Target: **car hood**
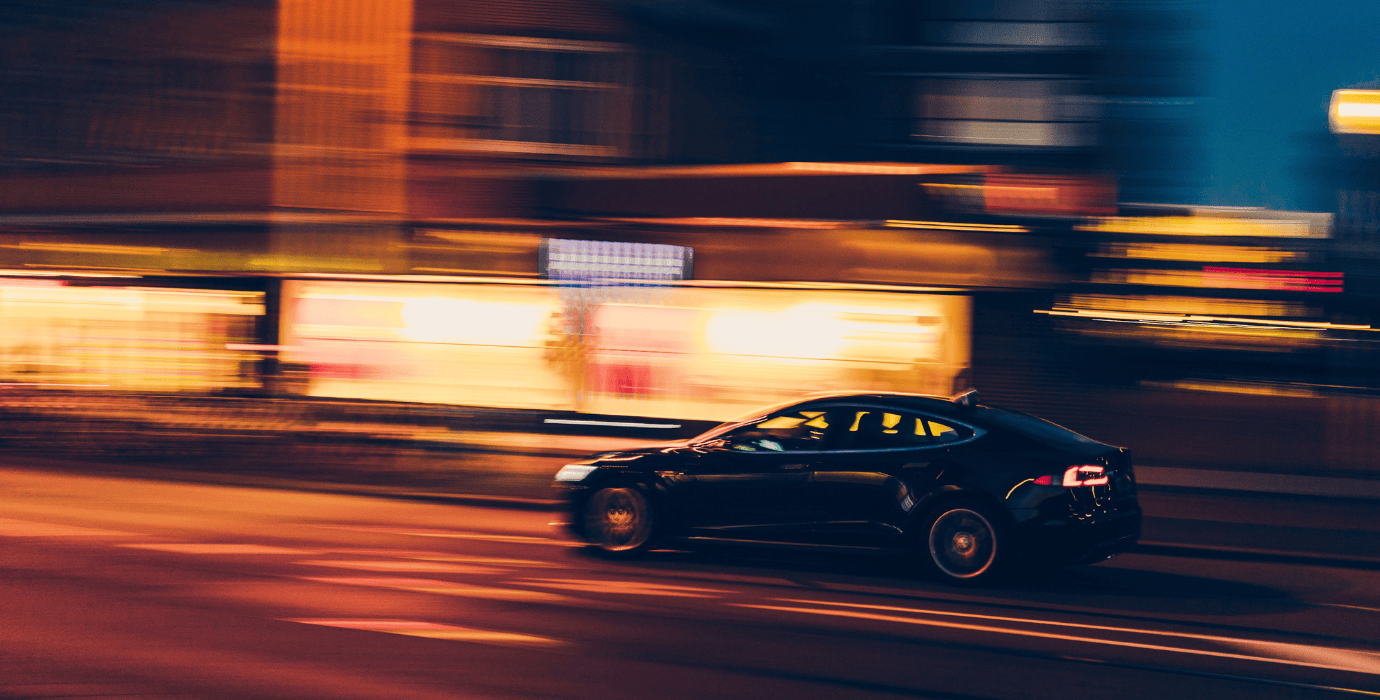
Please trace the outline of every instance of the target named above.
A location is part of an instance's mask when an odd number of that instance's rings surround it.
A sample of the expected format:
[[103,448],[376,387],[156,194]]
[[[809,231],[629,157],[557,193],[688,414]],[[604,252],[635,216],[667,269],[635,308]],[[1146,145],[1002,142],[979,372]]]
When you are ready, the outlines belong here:
[[690,441],[685,440],[660,442],[643,446],[595,454],[581,461],[581,463],[611,467],[628,466],[653,456],[677,453],[689,449]]

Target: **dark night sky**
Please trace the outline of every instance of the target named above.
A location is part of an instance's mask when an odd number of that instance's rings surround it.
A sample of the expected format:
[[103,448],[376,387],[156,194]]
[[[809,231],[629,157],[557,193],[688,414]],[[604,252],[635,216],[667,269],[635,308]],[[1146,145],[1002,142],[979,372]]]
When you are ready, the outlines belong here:
[[1333,89],[1360,86],[1380,89],[1380,0],[1333,0],[1317,3],[1294,0],[1201,0],[1206,23],[1201,34],[1207,59],[1207,98],[1205,122],[1209,161],[1206,168],[1209,179],[1201,203],[1217,205],[1262,206],[1279,209],[1318,209],[1320,202],[1309,194],[1316,190],[1317,175],[1308,168],[1322,154],[1327,138],[1327,105]]

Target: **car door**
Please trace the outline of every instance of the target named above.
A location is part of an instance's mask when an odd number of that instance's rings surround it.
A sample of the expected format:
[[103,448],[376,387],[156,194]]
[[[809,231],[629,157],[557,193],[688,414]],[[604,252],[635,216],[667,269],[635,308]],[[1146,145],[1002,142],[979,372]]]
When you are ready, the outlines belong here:
[[831,424],[826,411],[789,409],[726,433],[711,443],[696,447],[699,456],[678,479],[681,483],[681,512],[688,525],[699,534],[730,538],[759,539],[790,537],[809,528],[815,509],[810,481],[812,465],[823,453],[824,438]]
[[837,416],[838,429],[832,437],[825,457],[816,461],[812,476],[812,486],[818,510],[815,516],[820,536],[831,543],[878,546],[894,544],[902,536],[905,523],[920,497],[918,493],[933,477],[932,464],[941,460],[951,441],[947,433],[960,434],[950,421],[941,422],[931,416],[884,406],[852,405],[841,408]]

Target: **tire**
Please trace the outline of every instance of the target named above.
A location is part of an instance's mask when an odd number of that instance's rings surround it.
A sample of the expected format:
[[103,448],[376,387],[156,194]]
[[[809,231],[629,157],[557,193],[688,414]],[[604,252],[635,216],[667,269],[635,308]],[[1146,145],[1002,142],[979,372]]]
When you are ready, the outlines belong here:
[[632,556],[647,550],[652,540],[654,520],[651,502],[641,490],[634,487],[610,487],[600,489],[591,495],[584,508],[583,530],[586,539],[602,553],[611,556]]
[[920,528],[919,555],[929,571],[948,583],[960,585],[977,585],[992,582],[1007,573],[1007,564],[1012,558],[1011,541],[1004,523],[991,509],[976,502],[965,500],[954,500],[941,503],[929,511]]

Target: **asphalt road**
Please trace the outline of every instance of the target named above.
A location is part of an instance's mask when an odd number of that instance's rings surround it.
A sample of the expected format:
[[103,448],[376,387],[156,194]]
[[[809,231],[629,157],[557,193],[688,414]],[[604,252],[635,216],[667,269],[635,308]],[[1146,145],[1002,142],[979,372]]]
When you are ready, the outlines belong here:
[[393,499],[0,469],[0,698],[792,698],[1221,698],[1332,697],[1380,694],[1380,570],[1130,553],[1098,566],[1046,571],[999,587],[969,590],[915,578],[903,564],[885,560],[764,555],[747,552],[656,552],[637,562],[612,562],[592,556],[549,525],[551,514]]

